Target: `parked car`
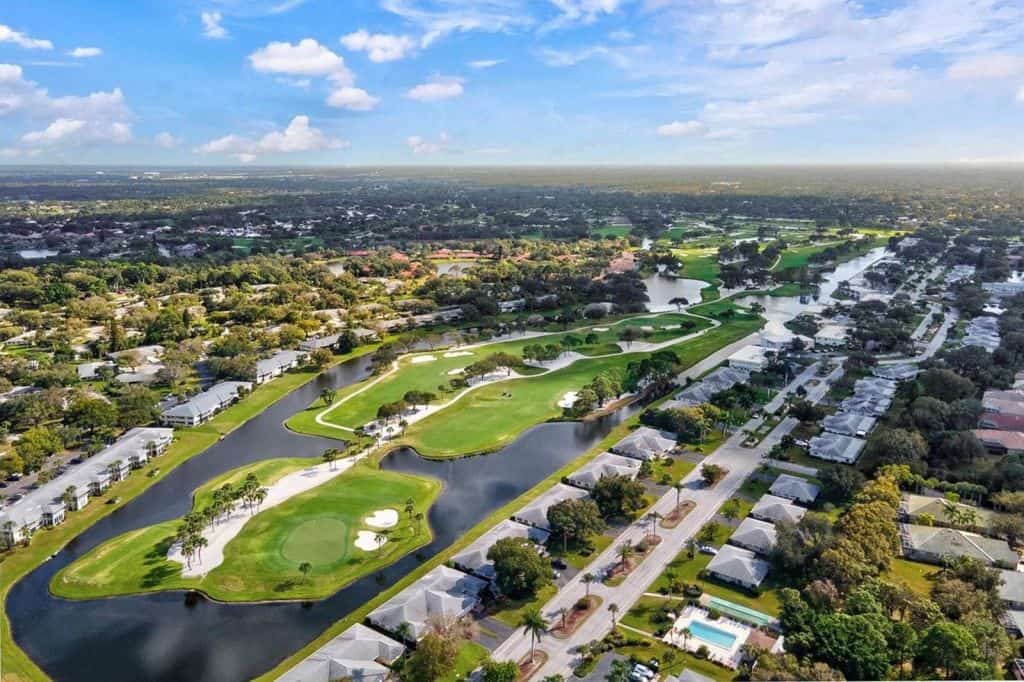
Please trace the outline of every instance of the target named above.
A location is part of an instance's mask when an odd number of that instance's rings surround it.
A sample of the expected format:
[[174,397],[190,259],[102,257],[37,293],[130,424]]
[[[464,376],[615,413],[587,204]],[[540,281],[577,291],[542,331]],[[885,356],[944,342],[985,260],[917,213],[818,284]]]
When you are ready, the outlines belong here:
[[551,566],[556,569],[561,570],[566,570],[568,567],[567,563],[561,558],[555,558],[551,560]]
[[699,545],[698,549],[702,553],[714,556],[717,555],[718,551],[717,549],[709,545]]

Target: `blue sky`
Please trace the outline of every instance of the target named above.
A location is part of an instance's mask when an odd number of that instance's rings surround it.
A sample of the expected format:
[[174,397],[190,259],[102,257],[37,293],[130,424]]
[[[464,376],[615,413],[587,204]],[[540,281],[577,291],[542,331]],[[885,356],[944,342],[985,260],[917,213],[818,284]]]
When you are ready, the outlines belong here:
[[920,0],[847,2],[842,0],[131,0],[7,0],[0,9],[0,163],[347,165],[406,164],[684,164],[935,162],[1024,162],[1024,4],[1017,0]]

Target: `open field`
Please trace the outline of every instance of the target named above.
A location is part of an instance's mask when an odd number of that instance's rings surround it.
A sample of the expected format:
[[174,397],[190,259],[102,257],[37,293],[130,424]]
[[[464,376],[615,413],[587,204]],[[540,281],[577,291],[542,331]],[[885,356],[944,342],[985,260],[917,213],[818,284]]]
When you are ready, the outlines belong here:
[[[180,521],[170,521],[127,533],[99,546],[54,576],[51,591],[64,598],[86,599],[172,589],[196,589],[222,601],[249,601],[320,598],[428,543],[432,535],[426,523],[418,524],[402,512],[398,525],[388,531],[386,543],[378,550],[365,551],[354,547],[357,532],[371,528],[362,521],[378,509],[404,510],[405,499],[413,498],[417,511],[425,514],[440,491],[439,481],[377,470],[359,464],[347,472],[276,507],[255,514],[225,549],[224,562],[202,577],[182,578],[179,564],[165,559]],[[239,482],[251,471],[265,484],[312,464],[306,459],[271,460],[242,468],[212,480],[195,492],[194,509],[208,505],[215,489],[228,482]],[[301,575],[297,569],[305,561],[313,566],[308,576]]]
[[[11,586],[88,527],[123,506],[170,473],[177,466],[203,451],[290,392],[318,375],[319,371],[289,373],[271,382],[259,386],[244,400],[228,408],[200,427],[175,431],[174,441],[163,455],[112,488],[107,496],[120,498],[119,504],[102,504],[99,498],[80,511],[69,514],[66,521],[58,527],[35,534],[29,547],[20,547],[4,555],[0,567],[0,598],[5,599]],[[45,675],[12,640],[6,612],[0,624],[4,682],[47,679]],[[337,363],[372,352],[378,346],[369,344],[348,355],[336,358]],[[152,476],[146,475],[157,467],[160,472]]]
[[623,237],[628,236],[632,230],[632,225],[610,225],[592,229],[590,233],[592,237],[598,237],[602,238],[611,237]]

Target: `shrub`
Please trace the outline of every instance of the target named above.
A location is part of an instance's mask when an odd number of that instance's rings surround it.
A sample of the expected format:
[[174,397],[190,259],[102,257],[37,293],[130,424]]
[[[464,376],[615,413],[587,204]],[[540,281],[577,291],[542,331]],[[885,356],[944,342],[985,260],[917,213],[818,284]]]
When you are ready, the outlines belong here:
[[695,652],[695,656],[700,659],[707,659],[710,655],[710,651],[707,646],[702,644],[698,648]]
[[695,599],[700,597],[703,592],[702,588],[697,584],[687,584],[684,588],[683,592],[686,597],[693,598]]
[[717,620],[721,617],[721,613],[717,610],[712,608],[708,610],[708,618],[712,620]]

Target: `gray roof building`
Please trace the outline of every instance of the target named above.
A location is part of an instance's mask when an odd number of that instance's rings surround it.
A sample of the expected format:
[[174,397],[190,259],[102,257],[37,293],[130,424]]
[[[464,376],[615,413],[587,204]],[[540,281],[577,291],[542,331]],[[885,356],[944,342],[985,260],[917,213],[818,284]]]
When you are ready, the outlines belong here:
[[643,460],[650,460],[664,455],[676,447],[675,437],[670,437],[657,430],[645,426],[641,426],[617,443],[611,448],[614,453]]
[[768,562],[758,558],[752,551],[729,545],[724,545],[707,565],[706,570],[718,579],[745,587],[752,588],[759,586],[767,576],[770,567]]
[[971,557],[990,565],[1014,570],[1019,562],[1019,555],[1005,541],[986,537],[970,532],[948,528],[905,524],[901,524],[901,539],[904,553],[908,558],[935,564],[941,564],[949,557]]
[[838,412],[824,418],[820,424],[826,431],[842,435],[863,438],[873,429],[877,421],[876,417],[855,412]]
[[740,524],[729,538],[729,542],[740,547],[765,555],[769,554],[775,546],[777,535],[777,531],[772,523],[747,517]]
[[892,403],[891,399],[887,397],[879,395],[867,395],[861,392],[843,400],[840,404],[841,411],[853,412],[871,416],[878,417],[882,415],[888,410]]
[[493,562],[487,559],[487,554],[490,549],[498,540],[515,537],[528,539],[538,545],[542,545],[547,542],[549,535],[547,531],[506,519],[479,538],[453,557],[451,561],[456,568],[471,573],[487,580],[493,580],[495,576]]
[[863,439],[826,432],[809,440],[809,454],[817,458],[840,463],[851,464],[857,460],[866,443]]
[[812,503],[817,497],[820,491],[819,486],[800,477],[784,473],[778,476],[769,489],[769,493],[775,496],[808,504]]
[[551,529],[547,519],[547,510],[552,506],[567,499],[581,499],[589,497],[589,493],[579,488],[558,483],[537,498],[512,515],[513,519],[520,522],[547,531]]
[[874,376],[899,382],[911,379],[916,377],[920,370],[916,365],[908,363],[897,364],[877,365],[872,371]]
[[362,682],[383,682],[389,678],[391,670],[388,666],[400,657],[405,650],[404,645],[361,624],[355,624],[325,644],[280,677],[277,682],[333,682],[337,680],[346,679]]
[[430,620],[434,618],[458,618],[469,612],[479,601],[479,596],[489,584],[481,579],[444,566],[438,566],[426,574],[416,582],[403,590],[369,614],[368,619],[370,623],[388,632],[396,633],[405,622],[409,624],[413,638],[417,640],[426,633]]
[[1014,570],[1000,569],[1000,575],[1002,580],[998,589],[1000,598],[1011,606],[1024,607],[1024,573]]
[[639,460],[629,457],[625,457],[607,452],[598,455],[591,461],[565,478],[568,483],[588,490],[592,489],[602,477],[625,476],[632,479],[638,475],[641,464]]
[[252,386],[251,382],[227,381],[218,383],[180,404],[163,411],[162,416],[162,421],[167,424],[184,425],[195,425],[203,422],[238,399],[241,390],[250,390]]
[[788,499],[765,493],[758,501],[750,511],[750,516],[758,519],[775,523],[783,522],[796,523],[806,514],[807,510],[794,504]]

